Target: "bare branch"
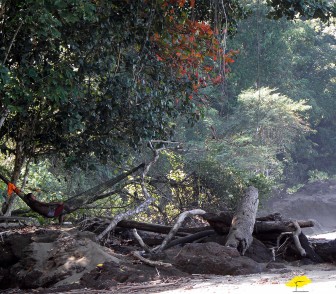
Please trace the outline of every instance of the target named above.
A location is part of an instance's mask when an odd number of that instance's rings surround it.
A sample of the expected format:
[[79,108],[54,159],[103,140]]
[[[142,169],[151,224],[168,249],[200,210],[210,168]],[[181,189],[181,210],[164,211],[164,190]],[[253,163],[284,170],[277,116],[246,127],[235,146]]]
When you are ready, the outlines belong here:
[[2,115],[0,119],[0,130],[2,126],[3,125],[5,120],[7,117],[9,113],[9,109],[7,108],[5,108]]
[[136,251],[132,252],[132,254],[135,258],[136,258],[148,265],[153,266],[171,267],[172,267],[172,264],[160,262],[158,261],[152,261],[141,256],[140,252]]
[[9,47],[6,53],[5,57],[3,61],[3,65],[5,65],[6,62],[11,49],[13,45],[17,35],[22,26],[23,22],[24,21],[21,21],[12,39]]
[[171,141],[157,140],[151,140],[151,143],[156,143],[171,144],[182,144],[179,142]]
[[293,235],[294,243],[296,247],[300,253],[302,257],[306,256],[306,252],[301,245],[299,238],[299,236],[301,233],[302,232],[300,227],[297,221],[295,220],[291,221],[296,229],[293,233]]
[[139,244],[146,252],[151,253],[151,249],[147,246],[149,245],[146,245],[140,235],[138,234],[136,229],[132,229],[133,234],[135,238],[138,242]]
[[135,214],[137,214],[143,211],[148,208],[148,206],[152,203],[154,199],[149,193],[146,187],[145,182],[145,178],[149,171],[149,170],[154,163],[158,160],[159,156],[159,152],[165,149],[165,147],[157,149],[154,149],[151,142],[149,142],[150,149],[153,151],[154,155],[153,159],[147,164],[146,164],[144,169],[142,175],[141,185],[143,194],[145,197],[145,201],[133,210],[130,210],[124,213],[122,213],[116,216],[102,233],[97,236],[97,240],[99,241],[100,240],[107,234],[112,230],[114,230],[117,225],[120,221],[129,217]]
[[207,213],[203,210],[199,209],[194,209],[194,210],[182,212],[178,218],[178,219],[173,227],[169,233],[165,238],[160,246],[156,247],[153,251],[156,253],[162,252],[167,246],[170,240],[174,237],[178,230],[181,226],[186,217],[192,215],[201,215]]
[[[302,257],[306,256],[306,252],[304,248],[302,247],[299,239],[299,235],[300,235],[302,231],[298,221],[294,220],[291,221],[291,222],[295,228],[295,231],[293,232],[283,232],[278,236],[277,241],[277,245],[278,251],[280,248],[280,239],[285,235],[292,235],[294,242],[295,245],[299,252]],[[284,243],[289,239],[287,238],[285,242]]]

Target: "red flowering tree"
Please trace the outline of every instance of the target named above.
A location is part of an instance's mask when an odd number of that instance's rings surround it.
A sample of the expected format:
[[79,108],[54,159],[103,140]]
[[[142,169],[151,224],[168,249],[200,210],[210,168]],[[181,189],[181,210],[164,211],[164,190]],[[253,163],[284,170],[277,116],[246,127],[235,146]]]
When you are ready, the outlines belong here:
[[176,0],[169,0],[162,3],[161,7],[163,11],[165,28],[161,33],[155,32],[152,36],[151,40],[156,46],[156,57],[158,61],[164,63],[173,70],[178,79],[188,81],[192,87],[187,92],[188,99],[191,99],[198,94],[200,88],[203,88],[209,85],[219,84],[224,81],[225,75],[230,71],[229,64],[234,62],[234,58],[239,51],[227,50],[225,40],[228,32],[229,26],[227,18],[221,23],[215,23],[211,17],[207,19],[201,17],[198,19],[195,17],[196,1]]

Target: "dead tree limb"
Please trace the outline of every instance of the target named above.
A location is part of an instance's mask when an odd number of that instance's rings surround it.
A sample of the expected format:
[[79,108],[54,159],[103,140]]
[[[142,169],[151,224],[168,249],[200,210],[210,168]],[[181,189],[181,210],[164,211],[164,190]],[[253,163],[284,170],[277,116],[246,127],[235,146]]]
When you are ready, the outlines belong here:
[[165,248],[166,249],[170,248],[177,245],[194,242],[194,241],[202,239],[202,238],[210,236],[216,234],[216,232],[212,230],[206,230],[208,231],[203,231],[187,236],[178,238],[168,243]]
[[145,251],[149,253],[151,253],[152,252],[148,245],[144,243],[143,239],[141,238],[139,234],[138,234],[136,229],[132,229],[132,232],[135,238],[138,242],[139,244],[144,250]]
[[128,171],[124,172],[113,178],[107,181],[89,189],[89,190],[82,192],[81,193],[71,197],[64,202],[68,208],[68,212],[72,212],[88,204],[90,204],[96,201],[117,193],[119,188],[109,193],[101,194],[105,191],[110,188],[119,183],[140,169],[145,167],[145,163],[141,163],[141,164]]
[[3,126],[4,122],[6,119],[9,113],[9,109],[5,108],[1,114],[0,121],[0,130],[2,126]]
[[[135,229],[145,231],[158,233],[163,234],[168,234],[172,228],[172,226],[168,226],[164,225],[147,223],[134,221],[132,220],[121,220],[117,225],[117,227],[130,229],[135,228]],[[187,234],[193,234],[198,232],[211,230],[211,227],[207,226],[205,227],[199,227],[183,228],[179,228],[176,235],[181,235],[185,236]]]
[[0,238],[1,242],[4,242],[4,237],[6,237],[12,234],[14,234],[14,232],[9,230],[10,231],[6,231],[0,232]]
[[183,222],[187,216],[196,215],[201,215],[207,213],[203,210],[199,209],[194,209],[194,210],[182,212],[179,217],[175,224],[169,233],[165,238],[161,245],[157,247],[152,250],[156,253],[159,253],[163,251],[166,247],[168,243],[176,234],[178,230],[182,225]]
[[307,241],[305,245],[308,250],[308,247],[312,250],[308,252],[310,252],[311,258],[315,261],[321,261],[314,251],[309,247],[308,240],[304,240],[304,238],[299,236],[303,235],[302,232],[301,228],[297,220],[291,220],[291,224],[292,223],[295,230],[291,232],[283,232],[278,236],[277,241],[277,247],[279,250],[280,246],[280,242],[281,238],[285,235],[289,235],[293,237],[294,244],[296,248],[302,257],[308,256],[306,251],[301,244],[300,238],[304,241]]
[[252,234],[254,229],[255,220],[258,206],[258,191],[254,186],[248,187],[243,196],[233,217],[231,226],[229,234],[225,245],[231,247],[236,248],[243,256],[253,240]]
[[145,252],[152,254],[159,254],[164,250],[179,244],[181,244],[194,241],[209,235],[215,234],[214,230],[202,231],[195,234],[177,239],[169,242],[176,234],[176,233],[186,217],[192,215],[197,215],[205,213],[204,211],[199,209],[195,209],[195,210],[183,212],[179,217],[173,228],[171,229],[169,233],[163,241],[162,244],[153,249],[150,249],[147,244],[145,244],[143,240],[137,232],[136,228],[132,230],[134,236],[138,242]]
[[299,239],[299,235],[300,235],[302,231],[297,221],[293,220],[292,222],[295,228],[295,231],[293,233],[293,237],[294,243],[299,252],[302,257],[306,256],[306,252],[302,247]]
[[[278,236],[277,241],[277,250],[279,250],[281,246],[280,247],[280,242],[283,237],[283,236],[287,235],[292,236],[292,232],[283,232]],[[285,242],[284,243],[288,240],[287,239],[289,239],[289,237],[288,237]]]
[[158,261],[153,261],[146,258],[142,256],[141,256],[140,252],[136,251],[133,251],[131,254],[136,258],[143,262],[144,263],[148,265],[156,267],[157,266],[168,267],[172,267],[172,264],[168,263],[166,263]]
[[159,152],[166,148],[165,147],[157,149],[153,148],[151,143],[150,141],[150,146],[154,154],[153,158],[149,163],[145,165],[142,175],[141,185],[142,189],[142,191],[145,197],[145,201],[141,204],[135,208],[124,213],[122,213],[116,216],[115,217],[105,229],[104,231],[97,236],[97,240],[99,241],[106,235],[111,231],[114,230],[117,225],[120,221],[129,217],[133,215],[141,212],[148,208],[148,206],[152,203],[154,199],[149,193],[146,187],[145,182],[145,178],[148,173],[151,166],[158,160],[159,156]]
[[[256,218],[253,233],[257,235],[263,234],[287,232],[292,232],[296,229],[293,224],[290,220],[283,220],[279,213],[275,213],[273,214]],[[219,235],[228,234],[233,217],[233,212],[221,212],[217,214],[213,213],[207,213],[201,216],[203,219],[207,221],[210,225]],[[301,228],[310,227],[314,227],[314,221],[310,220],[296,220]]]
[[[296,230],[295,226],[291,220],[284,220],[280,221],[256,221],[255,224],[254,233],[258,234],[272,232],[292,232]],[[313,227],[315,223],[311,220],[296,220],[297,224],[302,228],[309,227]]]

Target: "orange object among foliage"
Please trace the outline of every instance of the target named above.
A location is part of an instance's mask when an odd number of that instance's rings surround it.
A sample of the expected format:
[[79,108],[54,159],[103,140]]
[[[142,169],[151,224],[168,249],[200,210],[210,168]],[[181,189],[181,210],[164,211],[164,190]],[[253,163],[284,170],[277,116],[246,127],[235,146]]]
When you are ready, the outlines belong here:
[[14,184],[9,182],[7,186],[7,194],[9,198],[17,188]]
[[191,82],[193,93],[197,93],[199,88],[203,88],[208,85],[218,84],[224,81],[225,74],[230,71],[229,64],[234,63],[234,57],[240,52],[233,50],[224,53],[224,47],[220,40],[223,35],[225,35],[226,29],[212,28],[209,22],[194,20],[192,12],[195,6],[195,0],[188,1],[184,0],[165,0],[161,6],[164,11],[166,27],[164,31],[160,33],[156,32],[152,35],[151,41],[156,46],[156,60],[168,64],[176,73],[177,77],[187,79]]

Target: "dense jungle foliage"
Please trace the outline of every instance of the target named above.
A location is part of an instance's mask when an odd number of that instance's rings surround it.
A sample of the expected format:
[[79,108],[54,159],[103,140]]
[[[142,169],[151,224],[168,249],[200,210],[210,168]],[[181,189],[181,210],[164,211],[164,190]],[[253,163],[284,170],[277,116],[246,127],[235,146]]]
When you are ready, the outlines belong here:
[[[244,188],[251,184],[258,187],[261,197],[266,197],[274,187],[294,189],[308,181],[326,179],[336,174],[336,115],[336,67],[335,63],[336,47],[335,6],[331,1],[297,0],[252,1],[152,0],[57,0],[0,0],[0,172],[25,191],[32,192],[43,201],[65,200],[143,162],[151,162],[152,148],[161,148],[159,159],[146,176],[146,186],[153,200],[150,206],[136,217],[168,224],[179,212],[195,207],[213,211],[233,208]],[[137,207],[145,198],[141,189],[139,173],[118,184],[116,191],[77,211],[75,216],[82,214],[108,216]],[[2,202],[14,201],[6,195],[6,184],[0,183]],[[7,214],[16,208],[27,208],[21,200],[12,203]]]

